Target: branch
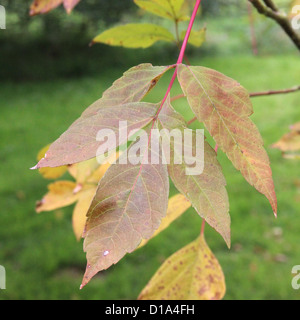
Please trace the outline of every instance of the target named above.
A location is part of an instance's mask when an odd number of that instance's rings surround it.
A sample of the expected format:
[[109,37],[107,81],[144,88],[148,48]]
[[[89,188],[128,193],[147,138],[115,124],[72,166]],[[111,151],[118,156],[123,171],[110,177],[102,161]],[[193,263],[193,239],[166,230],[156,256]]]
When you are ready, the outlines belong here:
[[288,17],[285,13],[282,13],[278,11],[272,0],[263,0],[264,2],[267,6],[266,6],[259,0],[248,0],[256,9],[260,14],[264,15],[269,18],[270,18],[279,24],[281,27],[293,42],[300,52],[300,35],[294,30]]
[[295,92],[300,91],[300,86],[296,86],[294,87],[289,89],[277,90],[272,90],[260,92],[249,93],[251,98],[256,97],[272,95],[281,94],[286,94]]
[[267,7],[268,7],[274,11],[277,12],[279,11],[277,7],[274,3],[273,0],[263,0]]

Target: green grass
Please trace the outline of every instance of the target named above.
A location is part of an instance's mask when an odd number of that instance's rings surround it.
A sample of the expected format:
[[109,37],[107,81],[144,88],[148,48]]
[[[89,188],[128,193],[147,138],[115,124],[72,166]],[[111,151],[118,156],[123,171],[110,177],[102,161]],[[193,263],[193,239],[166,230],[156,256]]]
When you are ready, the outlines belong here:
[[[46,191],[47,182],[37,172],[28,170],[36,163],[36,154],[40,148],[57,138],[81,113],[86,107],[100,97],[103,92],[124,70],[99,72],[99,77],[36,83],[1,84],[0,95],[1,107],[0,130],[1,134],[0,147],[1,172],[0,179],[0,265],[5,266],[7,274],[7,289],[0,291],[0,299],[135,299],[143,287],[166,258],[198,236],[202,220],[191,209],[187,212],[167,230],[147,244],[144,248],[127,256],[116,265],[98,275],[80,292],[79,287],[85,268],[85,255],[82,249],[82,242],[76,242],[71,225],[72,207],[37,215],[34,210],[35,202],[41,198]],[[279,152],[270,148],[271,144],[277,140],[287,131],[290,124],[300,120],[299,94],[286,95],[253,99],[255,114],[251,117],[259,128],[264,139],[266,148],[270,156],[279,203],[279,212],[277,221],[266,199],[247,184],[221,152],[219,156],[228,185],[232,223],[232,249],[228,250],[222,238],[210,228],[206,229],[207,242],[221,263],[226,277],[227,289],[226,299],[300,299],[300,292],[291,288],[291,268],[300,263],[299,237],[300,223],[299,203],[295,201],[297,191],[293,181],[300,179],[299,162],[283,160]],[[236,79],[250,91],[291,87],[299,82],[299,56],[284,56],[255,58],[250,56],[218,57],[192,60],[193,64],[202,65],[214,68]],[[152,98],[161,99],[168,84],[168,77],[164,77],[160,90],[155,89]],[[186,110],[185,101],[177,101],[175,107],[179,110]],[[191,118],[191,112],[185,111],[185,118]]]

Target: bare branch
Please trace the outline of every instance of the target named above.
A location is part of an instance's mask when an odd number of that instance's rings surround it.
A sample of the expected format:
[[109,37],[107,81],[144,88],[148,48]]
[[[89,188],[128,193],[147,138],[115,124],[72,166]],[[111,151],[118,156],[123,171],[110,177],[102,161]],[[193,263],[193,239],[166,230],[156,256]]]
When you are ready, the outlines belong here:
[[268,7],[274,11],[276,12],[279,11],[277,7],[274,3],[273,0],[263,0],[267,7]]
[[[259,13],[266,16],[267,17],[272,19],[280,25],[281,27],[293,42],[295,44],[299,51],[300,51],[300,35],[294,30],[288,17],[286,14],[278,11],[274,11],[270,6],[274,5],[273,1],[269,1],[265,0],[264,1],[265,5],[267,2],[269,5],[268,6],[264,5],[260,0],[248,0],[256,9]],[[276,8],[275,5],[274,8]]]
[[296,86],[294,87],[289,89],[277,90],[272,90],[260,92],[256,92],[250,93],[250,96],[251,98],[256,97],[265,96],[281,94],[286,94],[295,92],[300,91],[300,86]]

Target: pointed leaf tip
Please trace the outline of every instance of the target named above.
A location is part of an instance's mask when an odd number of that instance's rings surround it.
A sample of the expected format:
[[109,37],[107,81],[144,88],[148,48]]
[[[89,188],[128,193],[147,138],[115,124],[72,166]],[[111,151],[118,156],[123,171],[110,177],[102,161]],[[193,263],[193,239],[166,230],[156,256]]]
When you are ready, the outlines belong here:
[[36,166],[30,168],[30,170],[34,170],[38,169],[38,165],[34,165]]
[[[101,144],[96,138],[99,130],[108,128],[114,130],[118,137],[120,121],[129,119],[135,121],[130,121],[128,132],[134,132],[133,130],[142,128],[150,122],[157,111],[156,105],[143,102],[139,102],[154,88],[158,81],[172,66],[153,67],[151,64],[142,64],[129,69],[122,77],[115,81],[111,87],[103,94],[102,98],[97,101],[84,111],[80,118],[71,125],[67,131],[60,136],[50,147],[45,159],[40,160],[38,164],[38,168],[47,167],[57,167],[65,165],[69,165],[91,159],[101,155],[96,152]],[[114,115],[114,120],[110,119],[111,115]],[[121,144],[125,141],[117,139]]]
[[[169,191],[169,182],[167,169],[167,165],[162,164],[162,159],[160,154],[158,164],[151,164],[151,148],[148,144],[148,139],[150,131],[152,127],[148,125],[147,130],[144,134],[143,144],[142,149],[147,150],[147,159],[146,163],[138,164],[133,164],[130,158],[127,164],[119,164],[127,160],[127,154],[123,154],[120,158],[120,163],[111,166],[100,181],[96,194],[88,211],[84,244],[84,250],[87,254],[88,265],[83,280],[83,284],[88,283],[92,277],[100,271],[108,269],[111,265],[115,264],[125,256],[125,254],[133,252],[139,245],[143,239],[149,239],[159,227],[167,212]],[[138,144],[133,144],[127,153],[130,157],[130,151]]]

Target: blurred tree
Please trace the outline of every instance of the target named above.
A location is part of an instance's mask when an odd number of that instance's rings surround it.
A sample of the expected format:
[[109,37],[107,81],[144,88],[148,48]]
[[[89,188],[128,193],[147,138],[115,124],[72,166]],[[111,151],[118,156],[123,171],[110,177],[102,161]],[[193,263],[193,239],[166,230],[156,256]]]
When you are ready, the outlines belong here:
[[213,1],[203,1],[202,6],[202,10],[204,15],[210,15],[214,16],[219,15],[235,14],[239,14],[242,12],[239,10],[244,9],[244,11],[246,7],[244,1],[236,0],[215,0]]
[[75,24],[82,29],[86,29],[88,24],[90,29],[95,29],[101,25],[105,26],[119,20],[124,12],[129,13],[135,8],[132,0],[113,1],[101,0],[85,0],[80,2],[73,13],[67,17],[62,7],[42,17],[29,17],[29,10],[32,0],[24,0],[21,6],[19,0],[4,0],[0,3],[7,9],[7,14],[10,20],[10,28],[7,29],[11,36],[21,31],[28,32],[30,25],[38,22],[39,26],[39,33],[49,35],[49,32],[63,37],[65,31],[68,31],[66,27],[68,24]]

